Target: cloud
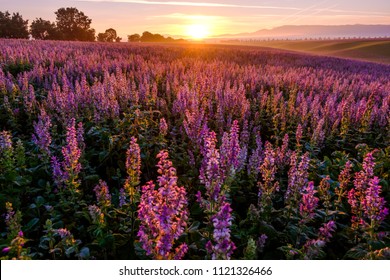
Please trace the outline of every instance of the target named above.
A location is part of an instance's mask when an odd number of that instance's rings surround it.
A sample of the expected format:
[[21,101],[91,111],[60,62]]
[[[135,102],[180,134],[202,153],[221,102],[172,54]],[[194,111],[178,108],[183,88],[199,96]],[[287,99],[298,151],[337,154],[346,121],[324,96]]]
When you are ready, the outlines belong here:
[[204,20],[208,21],[213,20],[218,20],[227,19],[227,17],[221,16],[193,14],[173,13],[169,14],[159,15],[150,16],[148,17],[149,19],[160,18],[174,19],[185,20]]
[[126,3],[134,4],[155,5],[159,5],[180,6],[203,7],[210,7],[233,8],[239,8],[262,9],[267,9],[288,10],[300,10],[299,8],[293,7],[276,6],[258,5],[248,5],[234,4],[230,4],[211,2],[202,2],[180,1],[159,1],[137,0],[76,0],[83,2],[103,2]]
[[349,15],[358,15],[375,16],[385,16],[390,17],[390,14],[387,12],[371,11],[367,12],[369,11],[348,10],[334,9],[334,8],[336,5],[334,7],[319,9],[318,10],[331,13],[340,13],[344,14],[345,13],[349,13]]

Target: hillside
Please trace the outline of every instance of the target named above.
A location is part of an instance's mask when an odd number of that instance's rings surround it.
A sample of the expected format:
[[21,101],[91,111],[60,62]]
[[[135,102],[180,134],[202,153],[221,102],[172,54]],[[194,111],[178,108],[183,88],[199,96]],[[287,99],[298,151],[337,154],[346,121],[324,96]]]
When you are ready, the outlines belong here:
[[277,27],[270,29],[262,29],[254,32],[234,34],[226,34],[218,36],[216,38],[255,39],[275,38],[278,39],[294,39],[317,38],[329,38],[329,39],[361,37],[367,38],[384,37],[390,37],[390,25],[368,25],[356,24],[354,25],[286,25]]
[[354,59],[381,63],[390,64],[390,40],[386,39],[362,39],[360,40],[353,39],[349,40],[309,40],[307,41],[303,40],[287,41],[283,40],[277,41],[257,41],[255,42],[229,41],[224,42],[230,44],[252,45],[295,51],[304,52],[314,54]]

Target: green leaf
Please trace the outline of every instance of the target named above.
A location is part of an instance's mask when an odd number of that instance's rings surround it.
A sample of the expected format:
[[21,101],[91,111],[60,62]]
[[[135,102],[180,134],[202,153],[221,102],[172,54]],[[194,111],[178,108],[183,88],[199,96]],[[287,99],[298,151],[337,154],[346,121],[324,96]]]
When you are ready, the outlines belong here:
[[34,219],[30,220],[24,228],[24,231],[29,231],[38,224],[39,220],[38,218],[32,218]]
[[75,252],[75,248],[74,247],[70,247],[66,249],[65,252],[66,256],[69,257],[70,257],[71,254]]
[[45,201],[45,200],[42,196],[38,196],[35,201],[35,202],[37,205],[37,207],[39,207],[43,205],[44,205]]
[[85,181],[91,181],[98,182],[100,178],[98,175],[94,174],[93,175],[89,175],[84,178]]
[[271,225],[268,224],[264,222],[261,222],[260,227],[260,229],[261,233],[265,233],[268,237],[272,237],[270,236],[277,238],[278,234],[277,230]]
[[345,258],[350,259],[355,259],[359,260],[364,259],[368,252],[363,248],[360,246],[358,246],[351,249],[345,254]]
[[129,240],[129,236],[127,235],[120,234],[114,233],[113,236],[115,240],[115,244],[117,247],[121,247],[126,245]]
[[38,208],[36,207],[38,206],[34,203],[30,204],[29,208],[32,209]]
[[58,229],[64,227],[64,225],[63,221],[58,221],[54,223],[53,223],[52,227],[55,229]]
[[108,151],[103,151],[99,153],[99,161],[103,161],[104,159],[108,157],[109,153]]
[[197,231],[200,225],[200,222],[198,221],[196,221],[192,223],[188,229],[189,234],[190,233],[193,233]]

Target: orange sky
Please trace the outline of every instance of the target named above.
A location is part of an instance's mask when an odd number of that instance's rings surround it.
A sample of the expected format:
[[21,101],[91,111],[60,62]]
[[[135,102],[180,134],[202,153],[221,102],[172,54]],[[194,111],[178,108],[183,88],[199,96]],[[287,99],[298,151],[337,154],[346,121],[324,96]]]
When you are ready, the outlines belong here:
[[390,0],[355,1],[351,0],[328,0],[320,1],[298,0],[280,0],[268,1],[246,0],[190,0],[186,1],[148,0],[12,0],[0,0],[0,9],[4,11],[19,12],[30,22],[37,17],[55,21],[54,11],[61,7],[76,7],[92,19],[92,26],[98,32],[104,32],[105,29],[114,28],[123,39],[129,34],[141,33],[146,30],[155,33],[185,37],[197,32],[202,32],[207,36],[212,36],[230,33],[254,32],[256,30],[284,25],[326,24],[390,24]]

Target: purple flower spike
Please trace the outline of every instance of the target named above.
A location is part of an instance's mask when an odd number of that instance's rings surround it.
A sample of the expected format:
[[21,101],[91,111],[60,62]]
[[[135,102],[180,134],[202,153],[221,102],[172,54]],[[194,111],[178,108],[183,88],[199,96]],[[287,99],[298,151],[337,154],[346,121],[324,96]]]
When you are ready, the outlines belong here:
[[263,234],[258,238],[257,243],[258,248],[261,252],[263,251],[266,244],[266,239],[267,241],[268,237],[266,234]]
[[6,131],[2,131],[1,133],[0,131],[0,153],[1,153],[7,150],[12,150],[12,137],[10,132]]
[[81,155],[81,151],[78,144],[77,138],[77,134],[75,126],[75,120],[76,119],[72,118],[67,128],[66,139],[67,145],[62,148],[62,152],[64,159],[63,164],[62,162],[63,171],[69,174],[72,174],[76,178],[81,169],[81,165],[79,161]]
[[353,230],[361,227],[364,229],[368,228],[377,229],[384,220],[390,211],[386,206],[386,202],[384,198],[380,196],[383,188],[379,185],[380,179],[374,175],[375,160],[372,151],[365,156],[363,163],[363,169],[359,172],[355,173],[354,186],[355,187],[348,192],[348,202],[351,206],[352,217],[351,220]]
[[60,162],[58,161],[57,157],[54,156],[52,157],[51,158],[52,176],[54,181],[58,187],[62,187],[63,182],[65,182],[66,181],[68,177],[67,174],[62,171]]
[[121,188],[119,192],[119,207],[123,207],[126,203],[126,194],[124,188]]
[[[199,176],[200,180],[206,187],[206,198],[204,199],[199,191],[196,196],[201,207],[205,209],[208,213],[209,222],[213,225],[213,238],[206,245],[206,249],[211,255],[213,259],[229,259],[235,247],[234,243],[230,239],[230,228],[232,220],[230,204],[226,201],[226,197],[221,191],[222,185],[226,177],[226,169],[222,168],[220,153],[216,146],[217,141],[215,132],[211,131],[204,141],[203,157],[204,156]],[[226,152],[231,151],[226,145]],[[225,160],[229,160],[229,157],[225,155]],[[231,129],[234,131],[237,129],[233,128]],[[228,137],[226,133],[224,137]]]
[[98,203],[99,206],[102,207],[106,206],[107,207],[111,205],[111,195],[110,195],[108,186],[106,182],[102,180],[100,180],[98,185],[95,186],[94,191],[95,192]]
[[52,139],[50,134],[50,130],[51,126],[52,126],[50,117],[43,108],[42,110],[41,108],[40,116],[39,114],[38,122],[34,122],[34,133],[32,137],[32,140],[37,147],[40,149],[41,155],[39,155],[40,158],[48,156],[50,156],[50,152],[49,147],[51,143]]
[[2,253],[6,254],[9,253],[9,252],[11,248],[10,247],[6,247],[2,249]]
[[72,118],[69,123],[67,127],[66,138],[66,145],[62,147],[63,162],[61,162],[54,156],[51,157],[51,161],[52,173],[53,179],[57,186],[61,187],[65,185],[70,188],[77,189],[79,183],[78,179],[78,175],[81,169],[81,165],[79,161],[81,156],[81,152],[80,145],[84,143],[78,143],[82,140],[82,135],[76,131],[76,125],[75,120],[76,119]]
[[201,183],[205,185],[207,192],[207,196],[212,200],[216,201],[219,199],[219,195],[222,184],[225,178],[224,173],[221,169],[220,164],[220,155],[218,150],[216,146],[217,141],[215,132],[213,131],[209,133],[204,142],[204,157],[200,171],[200,175],[199,176]]
[[323,225],[324,226],[319,229],[319,238],[327,242],[329,242],[332,236],[332,235],[336,228],[336,223],[332,220],[327,223]]
[[381,187],[379,184],[379,178],[375,176],[375,177],[370,180],[369,186],[365,192],[365,196],[361,201],[362,208],[364,212],[364,216],[372,221],[379,226],[384,220],[389,213],[389,209],[385,207],[386,203],[385,199],[382,197],[380,197],[381,191]]
[[229,203],[225,202],[222,206],[219,212],[214,215],[211,219],[214,227],[213,235],[214,245],[211,241],[207,246],[209,253],[211,253],[213,259],[223,259],[227,260],[230,259],[232,254],[236,247],[234,243],[230,239],[230,227],[232,223],[232,218],[231,214],[232,210]]
[[308,181],[308,173],[309,163],[310,159],[308,153],[301,156],[300,162],[298,161],[299,159],[297,152],[293,152],[290,157],[290,168],[288,172],[288,187],[285,196],[285,200],[288,201],[295,199],[297,195],[299,195],[307,183]]
[[243,163],[246,159],[241,158],[241,149],[239,139],[239,129],[238,122],[236,119],[233,123],[229,133],[224,133],[222,140],[222,144],[220,148],[221,154],[221,166],[225,172],[226,176],[232,176],[243,167]]
[[159,188],[156,190],[152,180],[142,187],[142,193],[138,209],[138,217],[141,223],[138,233],[140,242],[147,255],[151,255],[154,259],[180,259],[184,256],[188,249],[187,244],[181,244],[175,250],[173,247],[176,240],[184,233],[184,229],[187,225],[188,216],[186,192],[184,187],[178,187],[177,182],[176,169],[172,166],[172,162],[168,158],[168,152],[161,150],[157,157],[159,161],[157,165],[159,174],[158,179]]
[[259,172],[259,167],[263,159],[263,146],[260,134],[258,133],[256,136],[256,149],[252,151],[252,153],[250,157],[249,156],[248,170],[248,174],[253,174],[256,178]]
[[314,183],[311,181],[304,190],[304,192],[302,195],[302,200],[299,206],[300,213],[302,217],[310,219],[314,217],[314,211],[316,208],[318,204],[319,199],[318,198],[314,196],[317,191],[314,190]]
[[159,124],[159,129],[160,133],[162,136],[166,136],[168,132],[168,125],[165,119],[166,118],[161,118]]
[[303,134],[303,129],[301,124],[299,124],[296,131],[296,142],[298,147],[302,144],[300,144]]
[[132,136],[129,145],[129,147],[126,153],[126,168],[130,185],[133,185],[133,187],[138,184],[140,180],[141,170],[141,163],[140,148],[137,142],[137,138],[133,137]]

